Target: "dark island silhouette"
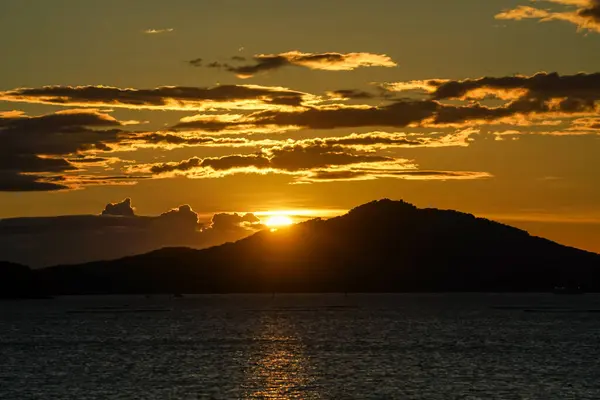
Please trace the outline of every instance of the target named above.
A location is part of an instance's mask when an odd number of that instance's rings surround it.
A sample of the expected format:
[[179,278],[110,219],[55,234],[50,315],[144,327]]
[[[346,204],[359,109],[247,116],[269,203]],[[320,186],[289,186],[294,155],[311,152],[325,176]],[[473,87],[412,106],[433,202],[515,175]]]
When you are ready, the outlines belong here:
[[600,291],[600,255],[561,245],[510,226],[456,211],[418,208],[405,202],[385,199],[358,206],[342,216],[325,220],[314,219],[275,231],[264,230],[239,241],[201,250],[182,248],[165,248],[145,254],[111,261],[101,261],[77,265],[57,266],[36,270],[13,264],[0,264],[0,289],[3,297],[41,297],[49,295],[88,294],[113,294],[273,292],[547,292],[556,287],[576,287],[591,291]]

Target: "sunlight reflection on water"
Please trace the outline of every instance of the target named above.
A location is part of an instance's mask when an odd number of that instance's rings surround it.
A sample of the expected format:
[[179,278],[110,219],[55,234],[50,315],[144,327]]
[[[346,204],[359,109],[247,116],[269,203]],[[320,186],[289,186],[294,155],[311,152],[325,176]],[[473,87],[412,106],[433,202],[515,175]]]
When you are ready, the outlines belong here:
[[183,299],[134,297],[60,298],[50,301],[0,302],[0,399],[16,400],[31,399],[135,399],[152,400],[175,399],[436,399],[599,399],[600,312],[600,296],[496,295],[278,295],[273,298],[269,295],[189,296]]
[[293,322],[283,319],[276,315],[263,315],[260,319],[255,339],[258,344],[257,348],[252,351],[248,360],[245,381],[242,386],[244,390],[244,398],[257,399],[315,399],[319,397],[310,389],[315,380],[311,375],[310,359],[304,352],[303,345],[297,336]]

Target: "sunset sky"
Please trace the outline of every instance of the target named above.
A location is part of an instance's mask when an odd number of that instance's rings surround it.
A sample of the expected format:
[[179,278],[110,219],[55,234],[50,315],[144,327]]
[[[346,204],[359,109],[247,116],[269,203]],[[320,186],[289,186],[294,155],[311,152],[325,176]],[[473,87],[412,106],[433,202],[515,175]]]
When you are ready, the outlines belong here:
[[132,197],[138,215],[156,215],[185,204],[203,216],[223,212],[256,213],[289,209],[306,216],[334,214],[371,200],[385,197],[405,200],[421,207],[451,208],[499,220],[562,243],[600,252],[600,0],[306,0],[300,1],[262,0],[102,0],[1,0],[0,9],[1,62],[0,67],[0,218],[89,214],[97,214],[109,203]]

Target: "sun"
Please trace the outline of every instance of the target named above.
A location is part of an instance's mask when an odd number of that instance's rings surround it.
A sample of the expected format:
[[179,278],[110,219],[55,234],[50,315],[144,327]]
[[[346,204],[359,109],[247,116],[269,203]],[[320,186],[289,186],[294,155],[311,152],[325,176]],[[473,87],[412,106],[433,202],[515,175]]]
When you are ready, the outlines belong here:
[[265,225],[272,228],[275,228],[287,226],[293,224],[293,220],[289,217],[285,215],[275,215],[270,217],[266,220]]

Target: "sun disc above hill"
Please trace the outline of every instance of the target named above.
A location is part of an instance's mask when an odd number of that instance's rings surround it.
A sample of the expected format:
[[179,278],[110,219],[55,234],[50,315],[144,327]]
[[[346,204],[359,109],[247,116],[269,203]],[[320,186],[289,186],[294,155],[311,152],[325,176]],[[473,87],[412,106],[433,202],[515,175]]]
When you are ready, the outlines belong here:
[[272,216],[271,216],[266,220],[265,225],[272,228],[275,228],[287,226],[293,224],[293,220],[288,216],[284,215],[274,215]]

